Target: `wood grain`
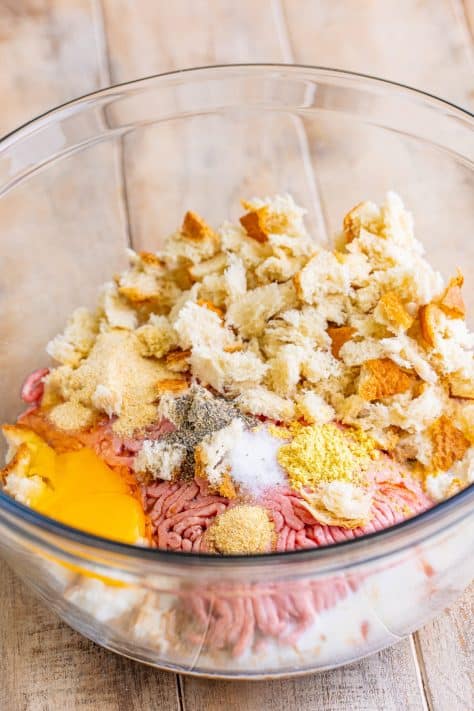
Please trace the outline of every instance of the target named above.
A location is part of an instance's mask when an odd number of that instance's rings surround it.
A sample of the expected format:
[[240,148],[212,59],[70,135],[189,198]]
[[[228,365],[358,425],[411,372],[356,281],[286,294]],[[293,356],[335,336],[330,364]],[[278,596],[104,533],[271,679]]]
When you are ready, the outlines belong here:
[[436,618],[414,635],[416,648],[420,662],[420,666],[430,708],[434,711],[444,711],[449,708],[461,711],[468,711],[474,707],[474,677],[472,671],[472,661],[474,654],[474,636],[472,632],[474,590],[474,585],[470,586],[461,600]]
[[[319,55],[306,32],[318,28],[318,37],[329,29],[320,23],[319,15],[323,4],[327,19],[332,12],[339,13],[334,3],[289,3],[290,13],[285,17],[280,3],[240,3],[238,13],[238,33],[235,32],[236,16],[233,3],[206,3],[207,10],[213,17],[213,23],[202,27],[193,14],[204,7],[193,3],[189,25],[192,29],[186,46],[166,41],[157,43],[155,29],[159,23],[161,36],[168,38],[181,23],[185,6],[182,0],[166,7],[148,6],[145,13],[138,11],[134,3],[122,0],[120,18],[115,14],[116,4],[113,0],[103,0],[104,15],[113,81],[123,81],[132,76],[145,75],[175,67],[256,59],[271,61],[294,60],[307,63],[331,64],[329,52]],[[170,153],[170,165],[177,151],[188,151],[187,158],[192,165],[193,161],[189,153],[195,146],[173,125],[164,137],[151,130],[125,145],[125,165],[133,238],[140,247],[150,247],[150,238],[163,223],[162,206],[156,199],[157,194],[164,195],[166,204],[177,198],[167,191],[176,179],[174,175],[158,174],[153,167],[156,163],[157,147],[166,144]],[[409,706],[423,702],[410,643],[404,642],[395,650],[378,655],[352,669],[352,682],[338,698],[339,708],[345,708],[353,696],[353,686],[364,688],[364,675],[370,669],[374,677],[389,679],[392,685],[374,685],[372,701],[374,708],[396,708],[399,692],[394,675],[387,673],[388,661],[396,654],[397,664],[404,666],[407,693],[411,694]],[[247,685],[248,695],[243,702],[241,688],[233,684],[211,683],[187,679],[182,682],[184,705],[196,709],[195,702],[213,708],[221,704],[225,694],[225,703],[236,709],[241,704],[255,703],[251,708],[288,708],[281,694],[281,684],[258,685],[259,692],[255,694],[253,685]],[[314,694],[321,702],[321,689],[340,688],[338,671],[299,681],[300,692],[309,699]],[[217,203],[228,205],[228,192],[235,198],[235,192],[224,189],[219,193]],[[177,202],[169,212],[175,222],[184,205]],[[326,697],[320,708],[332,708],[333,701]],[[374,46],[368,41],[367,56],[374,56]],[[200,195],[195,195],[191,204],[199,209]],[[327,38],[325,47],[334,47],[334,38]],[[291,39],[296,33],[298,37],[295,48]],[[212,134],[212,142],[219,141],[219,135]],[[362,695],[360,709],[368,702]],[[237,54],[240,47],[245,47],[245,54]],[[204,192],[204,206],[207,202],[207,191]],[[351,14],[357,14],[355,4]],[[347,26],[343,31],[349,35]],[[199,152],[195,160],[199,163]]]
[[[459,13],[464,13],[464,18],[460,17],[460,21],[462,25],[464,21],[468,24],[466,28],[468,34],[470,30],[471,40],[474,40],[474,0],[460,0],[461,4],[459,8]],[[471,44],[471,56],[473,53],[474,49]],[[455,2],[458,0],[454,0]]]
[[[460,262],[471,263],[474,258],[474,243],[466,241],[465,236],[474,230],[472,210],[474,183],[472,173],[441,152],[437,153],[420,141],[416,142],[400,133],[389,134],[361,121],[349,121],[324,115],[305,123],[323,211],[331,234],[340,229],[341,220],[348,207],[368,198],[380,202],[388,189],[398,191],[415,217],[418,237],[430,248],[430,261],[448,277]],[[349,0],[343,5],[326,0],[315,3],[308,0],[290,1],[283,5],[289,32],[290,44],[295,61],[353,69],[422,88],[444,98],[468,107],[474,103],[474,68],[471,63],[472,50],[464,19],[457,3],[446,0],[434,3],[408,0],[386,0],[382,3],[367,1]],[[474,292],[468,293],[470,310],[474,310]],[[451,249],[446,250],[446,235],[449,235]],[[405,121],[410,115],[410,107],[405,107]],[[456,226],[453,230],[453,210],[456,215]],[[319,42],[310,42],[315,32]],[[446,204],[456,207],[447,211]]]
[[218,711],[223,708],[233,711],[244,709],[249,711],[284,710],[294,709],[338,711],[398,711],[403,708],[413,711],[421,711],[424,707],[418,680],[412,660],[409,640],[405,640],[391,648],[360,662],[340,669],[303,678],[263,682],[213,682],[191,678],[181,678],[186,711],[199,711],[204,708],[208,711]]
[[[327,0],[270,1],[184,0],[138,3],[128,0],[3,0],[0,4],[0,94],[3,98],[0,130],[6,131],[43,109],[112,81],[122,81],[179,67],[234,61],[297,61],[349,68],[415,84],[467,105],[474,98],[467,21],[473,19],[472,0],[384,0],[346,0],[343,4]],[[105,652],[67,628],[31,596],[4,565],[0,566],[0,585],[0,710],[5,711],[36,711],[142,709],[291,709],[296,708],[332,711],[429,708],[438,711],[472,708],[472,691],[468,685],[473,643],[467,639],[469,596],[415,636],[419,667],[410,640],[344,669],[302,679],[238,684],[181,677],[177,688],[174,676],[147,668]],[[149,244],[162,221],[157,207],[150,206],[173,173],[157,173],[151,165],[156,138],[152,130],[126,145],[126,163],[132,227],[137,245]],[[123,213],[110,212],[106,221],[91,209],[90,228],[83,226],[83,233],[94,233],[94,224],[101,223],[101,239],[111,233],[109,257],[94,260],[110,269],[126,238]],[[119,158],[111,154],[106,173],[96,177],[90,169],[84,174],[82,200],[89,201],[98,182],[121,181]],[[159,137],[171,156],[180,146],[181,136],[173,129]],[[170,202],[168,228],[182,209],[182,203],[165,193]],[[333,220],[347,205],[347,195],[326,208]],[[224,204],[236,198],[235,190],[224,185],[218,199]],[[70,229],[77,246],[80,234],[69,215]],[[308,190],[305,180],[294,188],[304,197]],[[266,178],[279,167],[267,160]],[[62,313],[55,311],[48,327],[52,329]],[[98,268],[97,283],[106,277]],[[149,152],[150,159],[132,160]],[[21,206],[11,204],[9,216]],[[196,151],[194,161],[198,162],[203,154]],[[65,213],[58,215],[58,224],[64,221]],[[188,136],[186,146],[195,146]],[[185,200],[195,199],[189,191]],[[66,302],[59,308],[69,310]]]
[[[59,165],[46,177],[32,178],[22,190],[11,192],[0,204],[0,219],[2,226],[2,253],[7,255],[2,264],[0,307],[2,313],[0,369],[18,383],[27,371],[37,366],[48,338],[59,330],[69,310],[92,297],[96,289],[120,263],[126,240],[122,210],[117,200],[119,181],[116,146],[108,145],[85,156],[74,156],[72,170],[62,174]],[[0,708],[4,711],[66,711],[85,708],[113,711],[123,708],[177,708],[175,679],[107,653],[73,632],[36,600],[1,562],[0,567]],[[0,132],[5,132],[40,112],[110,82],[97,34],[96,9],[89,0],[32,0],[21,2],[0,2],[0,93],[3,99],[0,120]],[[13,388],[9,400],[2,394],[1,421],[12,419],[20,404]],[[50,252],[56,256],[50,265],[43,257],[39,271],[38,256]],[[30,224],[20,220],[26,203]]]
[[[7,369],[13,382],[19,382],[32,369],[46,362],[45,343],[61,329],[68,314],[82,302],[88,303],[96,298],[97,288],[123,263],[126,235],[122,209],[116,193],[120,190],[116,144],[100,144],[50,166],[47,171],[32,176],[0,201],[0,222],[2,226],[2,279],[0,293],[0,309],[2,313],[0,348],[0,366]],[[0,134],[55,105],[97,88],[106,80],[105,63],[98,44],[93,6],[89,0],[30,0],[26,2],[0,3],[0,94],[6,98],[0,117]],[[49,136],[47,145],[40,142],[18,151],[11,161],[12,168],[32,161],[50,151],[59,151],[64,141],[61,127]],[[12,388],[0,402],[0,418],[4,422],[16,415],[20,406],[17,389]],[[69,137],[73,140],[73,127],[68,125]],[[47,253],[54,254],[54,259],[43,259]]]
[[1,568],[2,604],[2,623],[0,627],[1,677],[0,692],[0,708],[4,711],[74,711],[81,709],[108,711],[153,709],[178,709],[175,681],[173,675],[160,672],[110,653],[87,640],[61,622],[20,583],[3,563]]
[[[132,235],[135,246],[144,249],[156,248],[158,241],[175,229],[185,211],[191,207],[202,214],[212,223],[218,223],[232,215],[237,216],[241,197],[289,191],[305,205],[315,204],[314,187],[306,170],[304,137],[293,117],[261,115],[240,121],[238,129],[216,116],[196,116],[186,121],[169,121],[135,131],[124,140],[127,193]],[[143,7],[129,0],[103,0],[104,18],[113,81],[123,81],[135,76],[144,76],[179,67],[201,66],[214,63],[260,61],[285,61],[287,57],[278,36],[275,3],[267,0],[256,3],[246,0],[237,4],[230,1],[150,3]],[[321,233],[321,217],[316,208],[311,215],[314,228]],[[184,26],[188,28],[185,42],[174,40],[180,37]],[[198,21],[203,16],[212,18],[212,22]],[[281,151],[274,151],[275,145],[281,146]],[[156,41],[158,31],[161,41]]]
[[441,96],[449,100],[468,106],[474,99],[474,89],[472,79],[472,49],[466,41],[466,28],[462,24],[457,0],[422,1],[404,0],[386,0],[379,2],[372,0],[347,0],[343,3],[335,3],[330,0],[297,0],[282,0],[289,30],[290,40],[296,61],[356,71],[404,83]]

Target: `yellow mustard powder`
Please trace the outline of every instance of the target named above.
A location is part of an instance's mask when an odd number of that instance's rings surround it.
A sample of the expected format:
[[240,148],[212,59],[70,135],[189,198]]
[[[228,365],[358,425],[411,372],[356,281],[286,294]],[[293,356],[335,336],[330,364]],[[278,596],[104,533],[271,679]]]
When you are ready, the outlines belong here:
[[321,484],[337,480],[339,481],[356,482],[360,480],[363,470],[378,454],[375,442],[361,430],[352,429],[344,430],[333,424],[307,426],[299,423],[293,423],[290,428],[293,438],[291,442],[282,446],[279,450],[277,456],[279,464],[286,470],[291,485],[296,491],[304,487],[314,488]]
[[268,432],[274,437],[278,439],[287,440],[291,439],[291,432],[289,428],[284,426],[272,424],[268,426]]

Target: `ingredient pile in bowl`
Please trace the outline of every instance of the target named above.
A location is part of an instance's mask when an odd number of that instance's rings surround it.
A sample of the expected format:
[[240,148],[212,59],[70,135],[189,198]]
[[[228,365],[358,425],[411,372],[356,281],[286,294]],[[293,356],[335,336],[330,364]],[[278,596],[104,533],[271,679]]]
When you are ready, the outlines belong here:
[[78,308],[46,350],[58,365],[33,372],[25,382],[21,394],[28,407],[15,424],[2,426],[9,446],[6,466],[0,473],[4,491],[22,503],[64,523],[106,538],[170,550],[230,554],[248,554],[311,548],[349,539],[396,524],[465,488],[474,478],[474,403],[473,336],[466,328],[460,271],[446,283],[424,258],[422,245],[414,238],[412,220],[397,195],[389,193],[382,207],[366,201],[349,211],[332,249],[322,247],[306,232],[303,210],[288,196],[246,202],[239,224],[225,223],[215,231],[197,214],[188,211],[181,227],[157,253],[129,251],[130,268],[103,287],[96,311]]

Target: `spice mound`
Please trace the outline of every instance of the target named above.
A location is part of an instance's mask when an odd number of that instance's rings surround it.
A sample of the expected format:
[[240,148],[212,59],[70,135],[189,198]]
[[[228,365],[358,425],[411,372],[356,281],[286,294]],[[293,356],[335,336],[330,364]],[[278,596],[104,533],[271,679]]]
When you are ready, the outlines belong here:
[[29,374],[20,393],[28,408],[15,423],[2,426],[9,450],[0,478],[4,491],[18,501],[67,524],[106,538],[168,550],[223,555],[261,554],[319,547],[378,531],[417,514],[469,485],[474,480],[474,335],[466,328],[462,273],[445,282],[424,257],[423,245],[414,237],[413,220],[396,194],[389,193],[383,206],[362,202],[347,214],[331,249],[306,230],[303,211],[289,195],[245,201],[240,221],[215,228],[191,210],[158,252],[129,252],[129,268],[102,287],[95,310],[76,308],[63,330],[45,347],[54,364]]
[[208,530],[206,536],[206,544],[207,550],[225,554],[244,554],[269,552],[273,549],[274,527],[265,508],[260,506],[238,505],[218,515]]

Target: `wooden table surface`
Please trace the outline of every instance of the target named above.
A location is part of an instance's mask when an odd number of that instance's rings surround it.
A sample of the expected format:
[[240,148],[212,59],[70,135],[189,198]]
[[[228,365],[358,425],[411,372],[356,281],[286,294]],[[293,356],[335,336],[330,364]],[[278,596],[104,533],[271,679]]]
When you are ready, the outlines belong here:
[[[0,134],[50,107],[106,85],[177,68],[228,62],[275,61],[325,65],[370,73],[416,86],[472,109],[474,102],[474,70],[473,62],[474,0],[209,0],[0,0]],[[471,668],[474,653],[470,625],[472,617],[472,594],[466,593],[463,599],[413,636],[380,653],[343,669],[295,680],[243,683],[200,680],[157,671],[108,653],[73,632],[42,605],[0,563],[0,711],[183,709],[190,711],[231,709],[318,709],[330,711],[429,710],[452,711],[474,708]]]

